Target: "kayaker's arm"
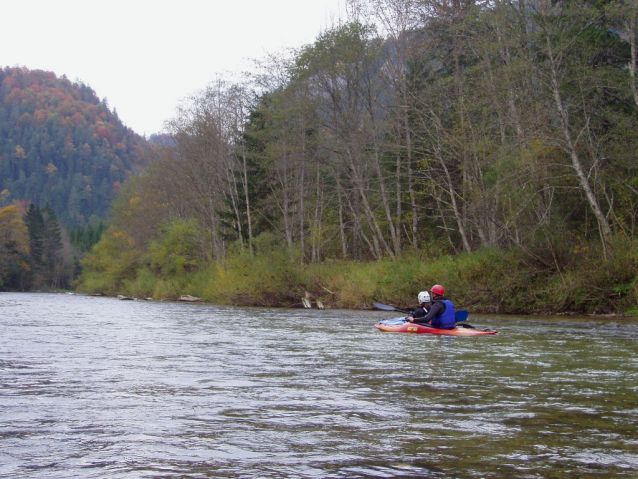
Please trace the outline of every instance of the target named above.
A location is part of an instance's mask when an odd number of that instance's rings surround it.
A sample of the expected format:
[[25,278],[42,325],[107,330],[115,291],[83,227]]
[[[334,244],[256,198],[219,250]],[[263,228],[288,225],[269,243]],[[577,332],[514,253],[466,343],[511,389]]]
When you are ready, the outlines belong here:
[[434,302],[428,314],[423,317],[408,317],[407,321],[419,324],[428,323],[433,319],[439,316],[444,313],[446,308],[444,303],[438,302]]
[[423,307],[418,307],[410,316],[410,317],[415,318],[421,318],[426,316],[428,312],[428,310],[427,309]]

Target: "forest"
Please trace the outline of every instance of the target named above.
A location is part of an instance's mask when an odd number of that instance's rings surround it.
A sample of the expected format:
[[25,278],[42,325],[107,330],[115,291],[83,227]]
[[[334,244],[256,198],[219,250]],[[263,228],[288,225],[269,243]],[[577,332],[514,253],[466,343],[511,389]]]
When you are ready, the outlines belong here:
[[82,83],[73,83],[64,77],[58,79],[54,73],[17,67],[0,68],[0,204],[1,208],[15,201],[30,202],[43,206],[48,203],[64,224],[74,227],[87,224],[91,216],[105,218],[113,199],[124,182],[135,173],[139,173],[146,166],[148,147],[146,141],[123,124],[115,111],[111,112],[106,101],[99,99],[91,88]]
[[408,306],[415,303],[417,291],[443,283],[452,299],[468,309],[496,313],[621,312],[638,310],[636,226],[638,218],[638,106],[636,32],[638,5],[635,0],[589,1],[358,0],[349,2],[349,19],[322,32],[311,45],[266,56],[247,76],[220,77],[179,106],[144,173],[131,177],[116,197],[108,230],[82,262],[83,271],[76,286],[82,291],[164,298],[193,294],[218,303],[250,305],[296,305],[303,295],[333,307],[370,307],[373,300]]
[[0,289],[69,288],[80,270],[79,259],[98,240],[113,200],[127,179],[144,169],[152,147],[147,141],[125,126],[104,100],[100,100],[92,89],[83,83],[73,83],[64,77],[58,78],[54,73],[20,67],[0,67]]

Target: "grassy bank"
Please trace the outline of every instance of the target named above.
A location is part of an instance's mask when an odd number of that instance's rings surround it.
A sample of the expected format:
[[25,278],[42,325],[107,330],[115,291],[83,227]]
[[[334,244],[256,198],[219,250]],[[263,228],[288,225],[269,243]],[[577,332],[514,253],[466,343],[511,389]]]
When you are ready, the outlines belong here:
[[568,261],[552,269],[519,251],[485,250],[452,256],[444,255],[433,258],[422,251],[405,254],[397,259],[386,259],[374,262],[330,261],[319,264],[305,265],[274,241],[262,241],[251,255],[246,250],[233,252],[223,262],[209,263],[188,267],[187,261],[171,260],[180,267],[162,268],[152,261],[140,259],[131,253],[119,255],[120,260],[103,261],[99,256],[87,263],[76,289],[91,293],[120,294],[158,299],[175,299],[183,294],[189,294],[215,304],[253,306],[298,306],[307,292],[313,302],[322,301],[327,307],[360,309],[371,308],[373,300],[403,308],[415,307],[417,293],[438,283],[444,285],[449,296],[460,308],[483,313],[613,313],[638,312],[638,247],[634,242],[620,241],[615,245],[614,260],[604,261],[597,251],[586,249],[572,253]]

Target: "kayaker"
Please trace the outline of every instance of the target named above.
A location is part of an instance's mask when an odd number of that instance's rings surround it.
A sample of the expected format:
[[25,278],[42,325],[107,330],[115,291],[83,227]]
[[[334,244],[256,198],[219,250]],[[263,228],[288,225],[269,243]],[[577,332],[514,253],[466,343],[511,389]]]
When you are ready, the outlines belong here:
[[428,291],[421,291],[418,295],[417,299],[420,306],[409,316],[414,319],[417,318],[422,318],[426,316],[431,305],[430,300],[431,300],[430,295]]
[[410,316],[405,319],[409,322],[420,324],[426,324],[436,328],[445,329],[451,329],[455,327],[456,320],[455,315],[455,310],[452,302],[444,297],[445,291],[443,286],[437,284],[432,287],[430,291],[431,295],[431,308],[425,317],[416,317]]

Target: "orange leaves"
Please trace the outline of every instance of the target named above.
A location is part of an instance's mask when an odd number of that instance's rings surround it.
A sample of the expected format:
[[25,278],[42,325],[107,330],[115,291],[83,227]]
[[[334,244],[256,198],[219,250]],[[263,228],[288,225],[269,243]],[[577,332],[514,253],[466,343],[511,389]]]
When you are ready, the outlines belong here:
[[47,119],[48,115],[47,111],[43,109],[39,109],[34,112],[33,116],[36,122],[40,124],[44,123]]
[[122,231],[115,231],[112,233],[114,237],[123,241],[129,246],[133,246],[134,244],[134,240],[126,233]]
[[122,215],[130,217],[131,216],[135,214],[135,210],[139,207],[141,199],[141,197],[139,196],[133,196],[128,199],[128,208],[124,209],[121,211]]
[[56,166],[54,164],[50,163],[49,162],[45,169],[46,173],[48,176],[52,176],[58,170]]
[[96,124],[95,134],[99,137],[107,140],[112,143],[116,143],[116,138],[114,133],[110,125],[99,120]]
[[19,145],[17,145],[15,149],[15,157],[21,159],[22,159],[26,158],[26,154],[24,148]]
[[134,209],[141,199],[140,195],[132,197],[129,200],[129,204],[132,209]]
[[22,89],[18,88],[13,88],[10,94],[6,96],[4,101],[5,105],[9,106],[15,104],[20,104],[24,97]]
[[11,205],[4,208],[0,209],[0,249],[5,255],[8,251],[28,254],[29,250],[29,240],[26,226],[16,205]]

